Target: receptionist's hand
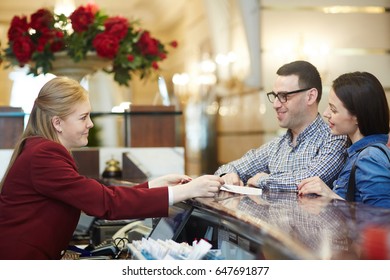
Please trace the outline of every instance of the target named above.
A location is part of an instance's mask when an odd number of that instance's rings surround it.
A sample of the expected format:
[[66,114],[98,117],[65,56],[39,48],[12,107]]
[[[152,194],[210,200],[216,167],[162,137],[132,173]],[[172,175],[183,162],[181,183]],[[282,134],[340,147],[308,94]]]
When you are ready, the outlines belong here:
[[173,201],[174,203],[185,200],[193,198],[204,197],[214,197],[219,192],[220,188],[224,183],[223,179],[218,176],[214,175],[205,175],[198,177],[187,183],[175,186],[171,188],[173,195]]
[[241,181],[239,176],[235,173],[228,173],[221,177],[223,180],[225,184],[232,185],[236,185],[243,186],[243,182]]
[[176,174],[169,174],[154,179],[149,181],[149,188],[152,188],[164,186],[174,186],[180,184],[184,184],[189,182],[193,179],[192,178],[186,175]]

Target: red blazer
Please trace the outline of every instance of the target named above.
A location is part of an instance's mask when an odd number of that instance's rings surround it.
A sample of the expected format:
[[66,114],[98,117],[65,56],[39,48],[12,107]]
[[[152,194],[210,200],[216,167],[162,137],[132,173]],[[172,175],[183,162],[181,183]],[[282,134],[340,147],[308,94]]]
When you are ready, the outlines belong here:
[[76,165],[72,157],[65,147],[55,142],[39,137],[33,137],[26,140],[25,146],[6,177],[0,197],[0,259],[60,259],[62,250],[66,250],[78,222],[81,210],[89,215],[107,219],[125,219],[168,216],[168,191],[167,187],[149,189],[147,182],[131,188],[106,186],[101,184],[95,180],[86,178],[78,173]]

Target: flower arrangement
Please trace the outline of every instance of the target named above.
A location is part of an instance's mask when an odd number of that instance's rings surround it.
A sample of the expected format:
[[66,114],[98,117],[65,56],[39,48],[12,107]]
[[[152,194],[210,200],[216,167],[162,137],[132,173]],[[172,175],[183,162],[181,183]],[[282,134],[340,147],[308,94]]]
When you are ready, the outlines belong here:
[[[89,52],[96,52],[97,56],[112,61],[111,66],[103,70],[114,75],[114,80],[121,85],[128,85],[132,73],[139,74],[141,79],[149,75],[159,69],[159,62],[166,59],[168,53],[164,44],[151,36],[150,32],[139,27],[138,21],[130,22],[125,18],[120,16],[110,17],[100,10],[97,5],[91,3],[84,6],[80,6],[68,17],[63,14],[58,15],[45,8],[39,9],[30,16],[30,21],[24,16],[13,16],[8,32],[8,45],[1,55],[1,61],[9,61],[7,67],[15,65],[23,66],[29,64],[29,74],[37,75],[49,73],[53,68],[52,62],[56,59],[55,53],[64,52],[76,63],[85,60]],[[177,47],[177,42],[173,41],[168,44],[172,47]]]

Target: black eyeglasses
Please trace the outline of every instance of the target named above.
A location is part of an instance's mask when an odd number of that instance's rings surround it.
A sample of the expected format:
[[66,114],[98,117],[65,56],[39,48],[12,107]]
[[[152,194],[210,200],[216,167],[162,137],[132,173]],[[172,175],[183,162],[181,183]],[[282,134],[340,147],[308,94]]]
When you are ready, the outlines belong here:
[[303,88],[305,89],[294,90],[296,91],[284,92],[278,92],[280,93],[271,92],[267,93],[268,100],[273,104],[276,99],[276,98],[282,103],[288,102],[287,101],[287,96],[291,94],[307,91],[308,90],[312,88]]

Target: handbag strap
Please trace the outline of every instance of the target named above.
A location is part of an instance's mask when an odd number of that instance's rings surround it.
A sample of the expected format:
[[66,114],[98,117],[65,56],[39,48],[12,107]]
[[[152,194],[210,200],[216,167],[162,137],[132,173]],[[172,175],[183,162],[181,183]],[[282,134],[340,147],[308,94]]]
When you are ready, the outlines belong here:
[[355,181],[355,172],[356,170],[355,161],[352,166],[351,172],[349,178],[347,191],[346,196],[346,201],[352,202],[355,201],[356,184]]
[[[346,201],[352,202],[355,201],[355,197],[356,187],[355,179],[356,165],[355,167],[356,161],[358,159],[356,159],[352,166],[351,172],[349,178],[347,191],[346,196]],[[373,145],[371,146],[376,147],[383,151],[390,162],[390,158],[387,151],[382,146],[378,145]],[[358,150],[358,154],[359,153],[366,148],[362,148],[364,149]]]

